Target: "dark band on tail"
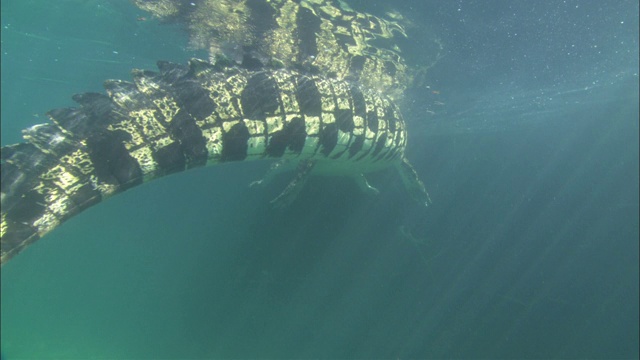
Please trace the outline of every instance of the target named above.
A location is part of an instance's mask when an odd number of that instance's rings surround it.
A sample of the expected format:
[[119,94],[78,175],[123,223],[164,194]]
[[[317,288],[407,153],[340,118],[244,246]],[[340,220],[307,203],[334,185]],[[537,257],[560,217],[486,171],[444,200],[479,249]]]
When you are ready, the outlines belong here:
[[158,177],[196,167],[223,162],[269,158],[287,158],[352,163],[364,169],[370,164],[394,163],[402,158],[406,140],[404,123],[396,106],[388,99],[344,81],[286,70],[248,71],[244,69],[222,67],[199,60],[192,60],[188,66],[159,62],[159,72],[133,70],[133,82],[111,80],[104,82],[107,94],[85,93],[73,97],[80,107],[52,110],[48,114],[53,124],[36,125],[23,131],[26,143],[2,148],[2,191],[1,258],[3,262],[74,215],[108,197]]

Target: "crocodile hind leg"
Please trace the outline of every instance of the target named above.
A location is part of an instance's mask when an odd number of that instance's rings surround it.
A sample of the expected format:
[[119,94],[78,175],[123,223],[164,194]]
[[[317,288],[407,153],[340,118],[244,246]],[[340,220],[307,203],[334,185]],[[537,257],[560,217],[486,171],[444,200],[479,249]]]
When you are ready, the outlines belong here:
[[288,206],[294,201],[301,190],[304,186],[308,179],[311,171],[315,165],[316,162],[311,160],[301,160],[297,167],[295,176],[283,191],[274,199],[270,203],[277,208],[283,208]]
[[422,182],[419,178],[415,170],[405,157],[396,166],[405,188],[412,199],[413,199],[421,205],[427,206],[432,202]]

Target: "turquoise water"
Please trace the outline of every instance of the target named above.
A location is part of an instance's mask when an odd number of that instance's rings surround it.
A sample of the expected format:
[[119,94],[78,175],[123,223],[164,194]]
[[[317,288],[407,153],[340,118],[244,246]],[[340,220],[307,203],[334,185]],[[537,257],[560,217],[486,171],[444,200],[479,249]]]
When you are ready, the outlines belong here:
[[[359,194],[352,183],[331,179],[313,179],[291,208],[275,212],[267,205],[287,179],[265,190],[247,191],[247,185],[265,172],[269,164],[232,164],[174,175],[127,192],[77,216],[1,268],[1,351],[6,359],[401,358],[638,358],[638,3],[633,1],[540,3],[496,1],[425,2],[403,1],[396,6],[444,43],[445,55],[429,72],[422,87],[410,91],[403,106],[411,135],[407,153],[429,190],[434,203],[425,213],[404,199],[396,177],[384,173],[370,179],[382,192],[376,199]],[[21,128],[45,121],[44,111],[73,104],[69,97],[76,92],[101,91],[101,82],[109,78],[128,79],[130,68],[153,68],[157,59],[183,62],[202,53],[186,48],[187,37],[174,27],[135,19],[145,15],[125,1],[2,1],[2,145],[18,142]],[[388,10],[384,2],[352,1],[352,7],[381,14]],[[415,63],[421,59],[419,40],[405,55]]]

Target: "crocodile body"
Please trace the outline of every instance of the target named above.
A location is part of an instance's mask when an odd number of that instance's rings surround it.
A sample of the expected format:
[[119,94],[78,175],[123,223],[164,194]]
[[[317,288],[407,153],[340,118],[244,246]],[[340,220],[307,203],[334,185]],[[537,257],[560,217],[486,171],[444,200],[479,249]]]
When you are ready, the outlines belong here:
[[76,214],[115,194],[162,176],[192,168],[227,162],[264,159],[286,159],[315,163],[315,172],[327,172],[357,176],[391,166],[405,166],[404,151],[406,144],[405,124],[397,107],[388,98],[348,82],[284,69],[255,71],[217,66],[195,58],[186,66],[163,62],[159,63],[159,72],[133,70],[133,82],[114,80],[104,82],[107,94],[87,93],[73,96],[79,107],[54,110],[47,113],[53,123],[37,125],[23,131],[27,142],[2,148],[2,194],[1,259],[2,263]]
[[208,51],[212,62],[222,55],[246,66],[269,66],[274,64],[291,69],[297,69],[338,79],[346,79],[359,82],[363,86],[386,94],[394,98],[401,95],[410,80],[409,70],[394,39],[407,36],[404,27],[393,19],[384,19],[367,13],[355,11],[341,1],[321,0],[132,0],[136,6],[167,22],[181,24],[187,32],[192,46]]

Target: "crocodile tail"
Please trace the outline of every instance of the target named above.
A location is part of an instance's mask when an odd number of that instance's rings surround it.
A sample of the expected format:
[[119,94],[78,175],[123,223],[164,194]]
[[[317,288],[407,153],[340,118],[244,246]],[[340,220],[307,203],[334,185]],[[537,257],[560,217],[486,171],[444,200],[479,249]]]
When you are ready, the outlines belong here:
[[388,166],[402,158],[407,139],[401,115],[392,102],[374,93],[366,92],[346,82],[284,70],[254,72],[193,59],[188,66],[164,62],[158,62],[159,72],[133,70],[133,82],[109,79],[104,85],[107,94],[85,93],[72,97],[81,106],[54,110],[47,113],[52,123],[33,126],[23,131],[26,143],[2,147],[2,214],[0,232],[0,254],[2,263],[76,214],[108,197],[159,177],[192,168],[224,162],[271,158],[320,159],[363,171],[369,171]]
[[[25,139],[29,142],[2,147],[1,154],[1,190],[2,194],[1,241],[0,258],[2,265],[13,256],[67,219],[101,200],[103,195],[91,184],[89,168],[92,164],[86,162],[89,158],[86,150],[70,137],[64,134],[54,125],[42,124],[30,128],[24,131]],[[51,143],[48,149],[42,147],[45,142]]]
[[24,143],[1,147],[1,195],[0,262],[4,263],[23,249],[78,213],[108,197],[155,178],[192,167],[205,165],[208,159],[205,141],[194,120],[210,110],[209,98],[202,88],[185,80],[196,67],[207,66],[201,63],[184,66],[159,61],[160,73],[138,70],[133,71],[134,83],[110,79],[104,85],[108,95],[95,93],[78,94],[73,97],[80,107],[56,109],[47,113],[52,123],[36,125],[23,130]]

